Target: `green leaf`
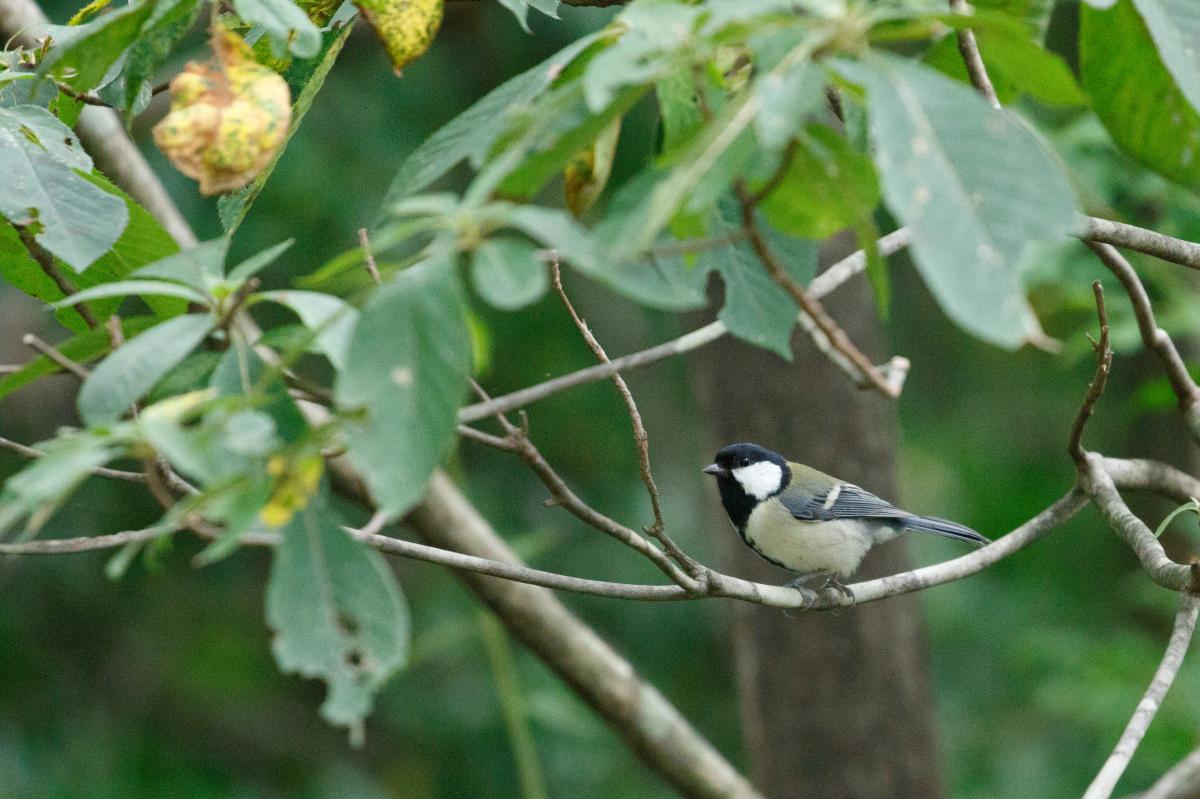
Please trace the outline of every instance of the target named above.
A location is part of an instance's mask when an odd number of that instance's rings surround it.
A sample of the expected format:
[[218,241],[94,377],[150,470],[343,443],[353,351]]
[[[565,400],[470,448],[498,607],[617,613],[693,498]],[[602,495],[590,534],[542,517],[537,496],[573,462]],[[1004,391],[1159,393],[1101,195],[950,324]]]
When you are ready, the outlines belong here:
[[[36,114],[39,127],[35,130],[27,123],[35,115],[31,111],[0,108],[0,184],[6,188],[0,192],[0,213],[17,226],[38,223],[37,242],[80,273],[113,247],[128,222],[129,214],[124,202],[90,182],[77,171],[78,155],[73,145],[67,153],[45,133],[52,125],[47,115]],[[58,123],[58,142],[77,141],[68,128]]]
[[587,66],[582,81],[588,107],[595,113],[611,105],[618,92],[625,87],[650,84],[668,76],[682,60],[675,52],[693,46],[692,32],[698,19],[704,14],[704,9],[671,0],[662,0],[658,2],[632,4],[618,16],[618,22],[624,30],[616,42],[596,55]]
[[69,167],[89,172],[93,169],[93,162],[75,133],[69,127],[48,111],[40,106],[18,105],[7,109],[4,113],[14,118],[20,125],[27,138],[30,137],[43,147],[52,157]]
[[111,67],[126,50],[138,40],[142,27],[154,9],[154,3],[143,0],[113,10],[87,23],[76,26],[47,26],[47,32],[52,40],[52,45],[40,66],[40,74],[54,74],[79,91],[87,91],[99,85]]
[[95,299],[136,295],[147,295],[170,296],[184,299],[190,302],[207,303],[207,298],[189,287],[164,281],[152,280],[125,280],[95,286],[78,292],[51,305],[56,308],[70,307],[81,302],[88,302]]
[[240,285],[276,260],[293,245],[295,239],[288,239],[280,243],[258,253],[246,259],[229,271],[229,280]]
[[1200,159],[1195,157],[1200,148],[1200,115],[1184,96],[1166,68],[1145,25],[1130,0],[1123,0],[1106,12],[1087,6],[1080,7],[1080,69],[1084,88],[1092,98],[1096,113],[1118,146],[1143,164],[1168,178],[1192,189],[1200,187]]
[[364,475],[382,510],[394,515],[404,512],[419,499],[432,473],[454,441],[457,411],[470,369],[470,340],[465,322],[461,290],[452,263],[446,258],[422,263],[403,272],[372,294],[353,333],[345,369],[339,373],[335,389],[338,404],[345,408],[365,407],[367,419],[349,431],[349,457]]
[[223,236],[178,251],[143,266],[132,273],[132,278],[168,281],[193,289],[205,296],[220,282],[230,238]]
[[1027,127],[1009,113],[993,109],[971,89],[924,66],[894,59],[841,67],[865,87],[885,200],[893,214],[912,230],[914,262],[945,313],[960,326],[987,341],[1011,348],[1044,335],[1023,293],[1021,267],[1029,243],[1050,240],[1072,233],[1080,221],[1074,193],[1057,159]]
[[481,160],[508,125],[511,109],[529,103],[549,87],[564,67],[598,39],[601,34],[597,32],[583,37],[536,66],[500,85],[426,139],[401,165],[383,201],[383,208],[389,209],[402,198],[425,189],[465,159]]
[[[290,126],[285,143],[268,166],[246,187],[221,196],[218,200],[218,212],[222,226],[228,235],[237,229],[251,205],[260,193],[290,141],[316,98],[353,28],[356,21],[352,19],[339,29],[322,33],[323,43],[321,51],[315,58],[294,63],[285,75],[294,97]],[[280,3],[290,0],[275,0]]]
[[[90,175],[85,179],[125,202],[130,221],[114,246],[82,274],[73,276],[72,280],[79,289],[121,279],[140,265],[177,250],[178,246],[171,237],[153,217],[130,198],[98,175]],[[0,276],[15,288],[50,304],[65,297],[62,290],[27,253],[14,228],[3,223],[0,227]],[[156,315],[165,318],[181,312],[186,304],[174,299],[146,298]],[[79,332],[88,329],[85,321],[73,308],[58,311],[56,315],[59,321],[72,330]],[[95,301],[88,306],[98,319],[106,318],[117,310],[120,299]],[[68,265],[56,260],[55,264],[61,273],[69,271]]]
[[825,98],[824,90],[825,80],[824,71],[812,62],[805,61],[798,64],[784,74],[767,73],[755,88],[762,99],[762,108],[754,119],[754,125],[759,141],[764,148],[770,150],[781,150],[806,124],[811,118],[824,108]]
[[870,158],[858,152],[841,134],[826,126],[810,125],[796,143],[784,176],[777,186],[764,200],[761,207],[770,223],[780,231],[798,237],[819,240],[827,238],[844,229],[856,226],[870,216],[879,202],[880,192],[876,175]]
[[352,336],[359,319],[359,312],[346,301],[332,295],[308,291],[284,290],[258,293],[257,297],[281,304],[293,310],[300,318],[304,325],[316,335],[315,344],[317,350],[324,353],[339,372],[346,367],[347,356]]
[[320,712],[329,723],[349,727],[361,737],[361,723],[371,710],[374,696],[385,681],[406,662],[409,648],[410,620],[407,607],[392,571],[382,555],[351,539],[340,527],[339,520],[322,501],[315,501],[282,530],[282,543],[274,552],[266,599],[266,621],[275,634],[271,648],[282,671],[325,680],[328,690]]
[[[1019,31],[998,27],[988,27],[975,32],[979,49],[999,100],[1005,104],[1013,102],[1023,93],[1050,105],[1064,106],[1085,105],[1087,99],[1076,83],[1070,69],[1059,56],[1046,50]],[[940,39],[924,56],[925,63],[964,83],[971,83],[953,34]]]
[[202,7],[199,0],[161,0],[154,5],[154,10],[134,44],[129,48],[122,74],[122,93],[121,104],[128,120],[135,114],[141,102],[145,85],[167,61],[174,46],[191,29]]
[[1200,112],[1200,5],[1192,0],[1133,0],[1156,46],[1161,59],[1167,70],[1174,78],[1177,86],[1190,103],[1193,110]]
[[591,145],[629,110],[649,89],[644,86],[627,88],[618,93],[610,104],[598,112],[592,114],[583,102],[582,93],[576,83],[567,88],[570,96],[564,107],[549,108],[543,114],[536,108],[532,113],[536,121],[527,135],[521,137],[514,147],[528,152],[517,167],[503,179],[498,190],[501,195],[515,199],[530,199],[552,178],[559,174],[580,151]]
[[78,405],[81,417],[88,426],[98,426],[115,422],[140,397],[147,393],[164,374],[184,359],[207,336],[214,322],[206,313],[176,317],[149,329],[121,346],[95,368],[83,385],[78,396]]
[[471,268],[471,282],[478,295],[492,305],[503,310],[516,310],[537,301],[544,295],[549,286],[549,279],[546,265],[539,255],[539,248],[525,239],[507,236],[497,236],[482,243],[473,254]]
[[[724,305],[718,317],[736,337],[774,352],[790,361],[792,357],[790,342],[792,331],[797,321],[799,310],[788,293],[774,281],[747,242],[739,241],[729,246],[702,252],[697,256],[704,270],[716,269],[720,274],[725,287]],[[816,269],[817,246],[812,242],[772,235],[767,242],[793,278],[802,283],[810,281]],[[741,228],[741,215],[736,200],[728,196],[719,203],[710,228],[710,235],[728,235]]]
[[500,4],[512,13],[526,33],[531,32],[527,19],[528,11],[531,7],[552,18],[558,19],[558,12],[559,0],[499,0]]
[[70,432],[35,446],[45,454],[8,479],[0,493],[0,535],[27,517],[31,517],[28,526],[30,532],[36,532],[78,485],[86,479],[92,470],[105,464],[119,454],[119,449],[103,438],[86,433]]
[[[88,329],[65,342],[56,345],[57,349],[68,358],[78,363],[87,363],[110,350],[110,336],[105,328]],[[63,368],[44,355],[27,362],[19,371],[0,377],[0,399],[44,376],[61,372]],[[122,333],[125,338],[132,338],[159,321],[151,316],[141,316],[121,319]]]
[[321,31],[292,0],[233,0],[234,11],[243,21],[262,27],[271,40],[273,53],[278,57],[289,51],[298,59],[311,59],[320,51],[322,43]]
[[1040,42],[1045,35],[1056,0],[976,0],[971,4],[980,9],[994,9],[1003,11],[1022,21],[1030,32],[1036,36]]
[[599,269],[599,257],[588,231],[566,211],[530,205],[513,207],[507,217],[510,226],[521,231],[534,240],[543,242],[548,248],[555,250],[562,260],[570,262],[582,270],[593,272]]

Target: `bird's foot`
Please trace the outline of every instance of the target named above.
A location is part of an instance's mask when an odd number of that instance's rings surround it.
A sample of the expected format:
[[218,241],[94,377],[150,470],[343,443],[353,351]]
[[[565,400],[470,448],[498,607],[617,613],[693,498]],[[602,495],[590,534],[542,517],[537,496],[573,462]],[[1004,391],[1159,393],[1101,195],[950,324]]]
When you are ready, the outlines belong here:
[[[793,589],[800,593],[802,601],[804,607],[808,607],[816,603],[818,599],[817,593],[810,588],[806,587],[804,583],[814,575],[810,574],[801,574],[784,583],[782,587]],[[789,610],[785,609],[784,613],[790,617],[798,615],[796,610]]]
[[851,606],[856,603],[856,599],[853,590],[841,582],[835,574],[831,573],[827,575],[825,582],[820,587],[820,591],[831,589],[835,590],[843,596],[843,598],[848,599]]

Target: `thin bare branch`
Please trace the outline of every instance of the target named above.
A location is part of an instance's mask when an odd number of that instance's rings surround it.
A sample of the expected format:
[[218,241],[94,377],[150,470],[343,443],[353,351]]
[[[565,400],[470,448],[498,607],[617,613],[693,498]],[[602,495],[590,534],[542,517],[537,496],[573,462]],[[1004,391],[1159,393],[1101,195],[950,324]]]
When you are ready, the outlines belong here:
[[1200,389],[1193,380],[1169,335],[1157,325],[1152,307],[1144,287],[1130,263],[1111,245],[1087,241],[1088,246],[1096,253],[1104,264],[1120,281],[1131,301],[1143,343],[1146,348],[1156,353],[1162,363],[1182,411],[1187,419],[1194,438],[1200,440]]
[[1081,443],[1084,429],[1093,412],[1095,404],[1103,393],[1111,369],[1113,353],[1109,345],[1109,327],[1102,284],[1096,280],[1092,284],[1100,327],[1100,340],[1091,342],[1098,358],[1094,377],[1088,387],[1087,393],[1072,427],[1068,445],[1068,451],[1080,469],[1085,468],[1087,464],[1084,450]]
[[0,543],[0,554],[9,555],[45,555],[68,554],[120,547],[130,543],[147,541],[174,533],[179,529],[171,524],[137,530],[127,531],[106,535],[60,539],[46,539],[15,543]]
[[22,340],[25,345],[48,358],[59,366],[73,375],[81,381],[86,380],[90,374],[87,369],[75,361],[67,357],[56,348],[46,342],[36,335],[30,333],[23,336]]
[[351,536],[382,552],[471,572],[493,576],[554,589],[613,598],[653,601],[668,601],[689,599],[692,595],[679,585],[649,585],[627,584],[579,578],[454,552],[426,545],[381,535],[352,531]]
[[1088,216],[1086,230],[1081,234],[1082,239],[1126,248],[1194,269],[1200,269],[1200,244],[1164,235],[1154,231],[1120,222]]
[[380,273],[372,251],[367,228],[363,227],[358,229],[358,235],[365,263],[366,268],[374,284],[380,285],[382,281]]
[[[16,226],[20,239],[28,252],[42,270],[56,285],[65,297],[69,297],[77,293],[78,289],[71,281],[64,276],[55,263],[54,257],[39,244],[29,226]],[[78,303],[72,306],[89,328],[95,328],[98,324],[96,317],[85,303]]]
[[[458,422],[467,424],[487,418],[498,412],[508,412],[574,387],[607,378],[615,373],[652,364],[702,347],[723,337],[728,331],[723,322],[717,320],[674,339],[638,352],[612,359],[609,363],[595,365],[486,401],[463,407],[459,410]],[[860,250],[846,257],[816,277],[808,288],[809,295],[820,300],[866,268],[866,253]],[[878,245],[881,255],[889,256],[909,245],[911,238],[907,230],[902,228],[879,238]]]
[[1118,492],[1113,479],[1105,469],[1103,456],[1088,451],[1085,455],[1085,464],[1080,470],[1080,486],[1092,499],[1112,529],[1134,552],[1145,571],[1158,584],[1172,590],[1193,590],[1200,585],[1200,564],[1179,564],[1167,556],[1161,544],[1149,527],[1130,510]]
[[1139,703],[1112,753],[1085,793],[1083,799],[1108,799],[1139,745],[1179,670],[1192,638],[1200,608],[1200,597],[1188,591],[1182,591],[1172,633],[1161,661],[1150,684]]
[[[104,478],[122,480],[121,481],[143,483],[147,481],[144,473],[98,467],[90,471],[93,475]],[[26,458],[33,459],[44,457],[46,453],[35,448],[4,438],[0,436],[0,449],[6,449]]]
[[1186,502],[1192,498],[1200,498],[1200,480],[1170,465],[1156,461],[1140,459],[1121,459],[1105,457],[1102,464],[1117,487],[1122,489],[1151,491],[1181,503]]
[[[739,186],[738,193],[741,206],[743,227],[747,232],[749,243],[773,280],[787,292],[811,321],[813,326],[804,325],[815,345],[826,355],[836,352],[839,357],[832,357],[833,363],[846,372],[858,386],[874,388],[889,398],[896,398],[900,392],[857,347],[816,298],[789,275],[783,265],[771,250],[761,233],[755,218],[753,199]],[[821,336],[812,335],[819,331]]]
[[[645,532],[659,541],[668,555],[694,578],[698,578],[705,569],[680,548],[665,531],[660,498],[650,465],[648,435],[636,403],[626,382],[618,372],[610,377],[625,405],[632,424],[635,443],[638,454],[640,475],[650,499],[654,520],[652,524],[645,528]],[[611,363],[607,354],[585,322],[578,314],[563,287],[557,253],[551,253],[550,263],[554,288],[586,343],[601,364]]]
[[94,94],[79,91],[65,83],[56,81],[55,84],[59,91],[71,98],[88,105],[98,106],[108,108],[112,108],[113,106],[98,96]]
[[[958,47],[969,77],[972,84],[994,108],[1000,110],[1001,106],[981,55],[973,32],[968,28],[963,28],[957,31],[957,39]],[[952,11],[958,14],[966,15],[970,13],[970,8],[966,0],[950,0],[949,4]]]
[[[597,511],[575,494],[544,457],[529,436],[527,420],[519,427],[513,424],[501,413],[495,416],[505,433],[503,439],[466,426],[459,426],[460,434],[477,442],[517,455],[545,485],[550,494],[547,504],[561,507],[586,524],[614,538],[650,560],[674,582],[691,592],[695,592],[700,584],[688,574],[667,554],[634,530]],[[475,389],[486,401],[487,393],[476,383]]]

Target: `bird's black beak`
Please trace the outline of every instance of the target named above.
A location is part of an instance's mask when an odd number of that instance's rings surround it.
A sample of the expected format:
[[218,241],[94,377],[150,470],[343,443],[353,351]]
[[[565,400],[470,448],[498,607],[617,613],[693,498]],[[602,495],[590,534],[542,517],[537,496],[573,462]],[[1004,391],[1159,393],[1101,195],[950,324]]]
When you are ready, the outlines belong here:
[[703,468],[703,473],[715,476],[728,476],[729,471],[715,463],[713,463]]

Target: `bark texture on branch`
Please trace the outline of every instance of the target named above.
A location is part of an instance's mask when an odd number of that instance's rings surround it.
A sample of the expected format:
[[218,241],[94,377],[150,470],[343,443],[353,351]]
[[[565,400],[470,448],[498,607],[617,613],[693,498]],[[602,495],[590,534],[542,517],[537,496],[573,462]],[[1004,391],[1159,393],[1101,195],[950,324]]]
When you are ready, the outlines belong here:
[[[571,612],[547,589],[478,574],[461,574],[461,579],[479,599],[492,608],[510,632],[602,715],[622,737],[684,795],[691,797],[760,797],[756,789],[711,746],[655,687],[643,680],[631,665]],[[408,523],[432,545],[507,562],[520,561],[444,474],[436,473],[426,499],[409,515]]]

